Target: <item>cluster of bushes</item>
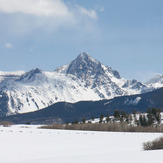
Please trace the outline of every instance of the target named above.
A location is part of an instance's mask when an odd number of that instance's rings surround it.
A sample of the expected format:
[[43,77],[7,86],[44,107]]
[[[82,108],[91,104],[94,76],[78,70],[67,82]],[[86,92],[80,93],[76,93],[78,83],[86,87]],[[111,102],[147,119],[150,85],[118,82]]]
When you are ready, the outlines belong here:
[[7,127],[9,127],[14,124],[11,122],[6,121],[2,121],[1,123],[0,121],[0,126]]
[[43,126],[40,128],[49,129],[56,129],[73,130],[77,130],[94,131],[104,131],[121,132],[163,132],[163,126],[158,127],[150,126],[146,127],[140,126],[135,126],[129,125],[126,123],[89,123],[81,124],[83,123],[79,123],[77,124],[65,124],[67,125],[58,124]]
[[163,149],[163,137],[161,137],[152,141],[150,141],[143,143],[143,149],[146,150],[154,150]]

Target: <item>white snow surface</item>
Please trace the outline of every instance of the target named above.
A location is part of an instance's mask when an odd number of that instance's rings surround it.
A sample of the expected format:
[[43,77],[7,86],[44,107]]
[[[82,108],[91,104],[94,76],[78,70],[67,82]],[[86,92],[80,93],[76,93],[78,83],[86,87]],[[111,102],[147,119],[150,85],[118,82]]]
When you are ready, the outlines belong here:
[[1,146],[0,151],[0,162],[3,163],[67,163],[97,163],[101,162],[120,163],[132,163],[162,163],[163,157],[163,150],[145,151],[142,148],[142,142],[150,141],[163,135],[163,134],[159,133],[142,133],[104,132],[82,131],[59,130],[41,129],[37,129],[37,126],[20,125],[16,125],[11,127],[0,127],[0,142]]

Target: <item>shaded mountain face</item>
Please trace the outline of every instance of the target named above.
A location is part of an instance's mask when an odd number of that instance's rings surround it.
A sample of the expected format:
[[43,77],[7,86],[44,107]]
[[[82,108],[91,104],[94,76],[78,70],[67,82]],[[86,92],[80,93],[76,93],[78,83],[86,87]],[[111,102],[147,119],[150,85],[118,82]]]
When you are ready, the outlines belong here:
[[108,115],[112,115],[114,112],[114,110],[124,111],[127,113],[132,113],[134,109],[135,110],[141,112],[146,112],[148,108],[153,108],[153,107],[162,109],[163,111],[163,88],[158,89],[154,91],[139,95],[135,95],[118,97],[108,100],[92,101],[82,101],[75,103],[60,102],[52,105],[44,109],[37,111],[29,113],[20,114],[12,116],[2,117],[1,116],[0,121],[10,121],[16,123],[27,123],[29,122],[34,124],[63,123],[75,121],[75,120],[82,121],[83,117],[85,117],[85,119],[91,119],[92,117],[99,118],[102,113],[105,117],[108,113]]
[[105,66],[98,61],[94,59],[86,53],[84,52],[85,53],[81,53],[76,59],[72,61],[69,65],[61,67],[56,70],[56,72],[66,73],[67,74],[71,74],[77,76],[77,78],[85,80],[86,79],[97,78],[99,76],[105,76],[107,72],[108,74],[109,72],[110,76],[114,76],[115,78],[119,79],[121,78],[118,71],[114,70],[110,67]]
[[138,94],[151,91],[157,87],[150,84],[144,84],[135,80],[128,80],[121,77],[118,71],[114,70],[110,67],[104,65],[90,56],[84,52],[69,64],[61,67],[52,72],[43,71],[37,68],[25,73],[15,73],[15,76],[13,73],[5,77],[6,74],[2,72],[0,74],[0,112],[0,116],[22,113],[38,110],[42,109],[55,103],[64,101],[69,102],[76,102],[81,101],[109,99],[119,96]]
[[93,77],[104,76],[105,76],[106,71],[115,77],[119,79],[120,77],[119,73],[116,71],[114,71],[110,68],[108,68],[103,65],[98,61],[89,56],[88,54],[84,52],[85,53],[80,54],[75,60],[70,63],[66,70],[66,74],[71,74],[77,76],[79,78],[84,80],[88,78],[89,79]]

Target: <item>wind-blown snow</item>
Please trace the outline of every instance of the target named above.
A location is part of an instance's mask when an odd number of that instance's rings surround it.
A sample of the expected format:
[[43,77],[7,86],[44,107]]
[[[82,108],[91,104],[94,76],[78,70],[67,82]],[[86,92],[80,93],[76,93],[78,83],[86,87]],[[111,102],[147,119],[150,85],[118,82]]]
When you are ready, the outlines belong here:
[[9,75],[19,76],[23,75],[25,72],[21,70],[19,71],[12,71],[10,72],[0,71],[0,76],[11,76]]
[[19,77],[25,73],[25,72],[20,70],[20,71],[7,72],[1,71],[0,72],[0,82],[4,80],[4,79],[11,78],[9,79]]
[[0,162],[3,163],[61,163],[96,163],[103,162],[118,163],[122,162],[127,163],[162,163],[163,157],[163,150],[149,151],[143,151],[142,146],[142,142],[150,141],[163,135],[158,133],[128,133],[106,132],[80,131],[53,130],[45,129],[36,129],[36,126],[17,125],[9,128],[0,127],[0,142],[1,146],[0,151]]

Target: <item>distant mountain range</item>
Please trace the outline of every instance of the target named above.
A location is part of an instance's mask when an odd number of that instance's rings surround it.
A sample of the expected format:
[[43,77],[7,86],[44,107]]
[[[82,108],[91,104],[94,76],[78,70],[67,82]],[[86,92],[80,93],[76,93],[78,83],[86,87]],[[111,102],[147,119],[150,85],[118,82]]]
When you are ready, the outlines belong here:
[[84,116],[86,119],[90,119],[93,117],[99,117],[102,113],[105,117],[107,114],[112,115],[114,111],[115,110],[124,111],[128,113],[132,113],[134,109],[141,112],[146,112],[148,108],[152,108],[154,107],[158,108],[163,109],[163,88],[161,88],[151,92],[145,93],[144,94],[127,96],[117,97],[114,98],[109,100],[91,101],[82,101],[75,103],[59,102],[48,107],[44,109],[42,109],[38,111],[10,116],[0,117],[0,121],[10,121],[16,123],[28,123],[39,124],[58,123],[62,123],[71,122],[76,120],[81,121]]
[[84,52],[69,64],[56,69],[52,72],[43,71],[37,68],[28,72],[18,71],[20,72],[0,72],[0,116],[13,115],[13,114],[24,113],[39,110],[45,108],[54,104],[58,102],[65,102],[74,103],[80,101],[94,101],[98,100],[111,99],[118,96],[122,96],[145,93],[163,87],[163,75],[160,75],[146,83],[142,83],[135,80],[128,80],[121,77],[118,71],[114,70],[110,67],[104,65],[90,56]]

